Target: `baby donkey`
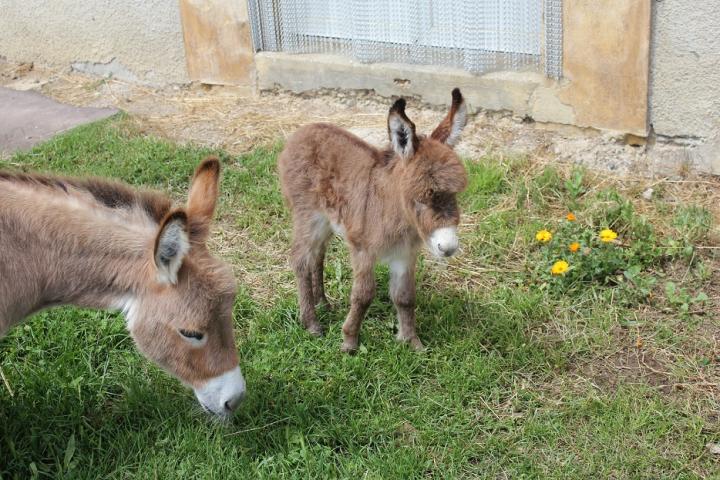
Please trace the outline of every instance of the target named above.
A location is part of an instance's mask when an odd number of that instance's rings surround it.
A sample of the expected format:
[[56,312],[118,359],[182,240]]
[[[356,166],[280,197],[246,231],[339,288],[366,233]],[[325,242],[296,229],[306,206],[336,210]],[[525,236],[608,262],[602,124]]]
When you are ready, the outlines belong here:
[[397,338],[420,350],[424,348],[416,332],[415,309],[415,265],[418,251],[423,243],[437,257],[450,257],[458,248],[457,227],[460,213],[455,196],[466,188],[467,181],[466,170],[453,150],[466,123],[467,110],[460,89],[452,90],[452,105],[448,114],[429,137],[416,134],[415,125],[405,114],[405,99],[398,99],[390,109],[387,121],[390,145],[386,150],[379,150],[339,127],[322,123],[305,126],[292,135],[279,158],[279,173],[283,194],[292,211],[293,225],[292,263],[297,278],[301,321],[313,335],[322,335],[322,328],[316,319],[315,306],[328,303],[324,293],[323,270],[325,252],[333,232],[345,239],[349,247],[354,278],[351,295],[351,308],[342,327],[344,338],[341,350],[350,353],[357,349],[361,322],[375,294],[374,266],[378,262],[388,263],[390,271],[390,294],[397,311],[399,323]]

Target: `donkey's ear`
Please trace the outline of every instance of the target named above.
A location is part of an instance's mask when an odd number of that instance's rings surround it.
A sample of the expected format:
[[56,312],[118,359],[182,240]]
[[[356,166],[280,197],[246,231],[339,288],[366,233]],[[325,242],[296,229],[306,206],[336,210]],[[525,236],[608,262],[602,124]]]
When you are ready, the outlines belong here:
[[190,239],[193,243],[201,243],[205,241],[209,232],[209,228],[214,214],[218,195],[218,188],[220,172],[220,163],[218,157],[208,157],[200,164],[196,170],[190,189],[187,207],[187,211]]
[[444,143],[452,147],[456,145],[459,140],[460,135],[467,122],[467,108],[463,97],[459,89],[455,88],[452,92],[452,104],[449,112],[447,115],[431,134],[431,138]]
[[411,158],[417,149],[419,141],[416,135],[414,123],[406,116],[405,111],[406,102],[404,98],[399,98],[390,109],[387,122],[388,124],[388,134],[394,151],[401,157],[405,159]]
[[175,284],[177,281],[177,274],[182,264],[184,258],[190,250],[190,245],[188,231],[188,218],[185,212],[181,210],[175,210],[166,215],[162,222],[155,241],[154,258],[158,273],[158,280],[162,283]]

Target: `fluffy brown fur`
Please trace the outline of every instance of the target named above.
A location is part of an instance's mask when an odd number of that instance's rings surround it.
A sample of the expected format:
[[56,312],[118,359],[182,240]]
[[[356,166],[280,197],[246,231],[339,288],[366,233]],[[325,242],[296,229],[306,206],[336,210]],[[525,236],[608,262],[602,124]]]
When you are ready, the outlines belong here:
[[[198,167],[191,186],[187,207],[174,209],[169,198],[156,193],[136,191],[124,185],[99,179],[82,179],[0,172],[0,336],[15,324],[37,311],[54,305],[71,304],[85,307],[124,309],[130,333],[143,353],[188,385],[199,388],[208,380],[236,367],[238,362],[233,333],[232,312],[236,286],[229,267],[211,255],[205,244],[218,193],[219,161],[209,157]],[[206,339],[202,346],[193,345],[179,330],[203,335]]]
[[465,189],[467,181],[465,169],[452,148],[465,124],[466,108],[460,90],[454,89],[451,111],[428,138],[416,135],[415,126],[405,113],[405,99],[397,100],[388,114],[388,129],[391,145],[387,150],[379,150],[348,132],[330,124],[316,124],[305,126],[292,135],[279,158],[279,172],[283,194],[292,212],[293,226],[292,262],[298,282],[300,314],[303,325],[314,335],[323,333],[315,314],[316,305],[326,303],[323,280],[324,255],[333,231],[342,236],[349,246],[354,277],[350,311],[343,325],[344,341],[341,349],[349,352],[357,349],[360,324],[375,293],[374,265],[381,260],[391,265],[390,293],[397,310],[399,319],[398,338],[418,349],[423,348],[415,329],[415,263],[418,249],[438,229],[457,226],[460,214],[455,195]]

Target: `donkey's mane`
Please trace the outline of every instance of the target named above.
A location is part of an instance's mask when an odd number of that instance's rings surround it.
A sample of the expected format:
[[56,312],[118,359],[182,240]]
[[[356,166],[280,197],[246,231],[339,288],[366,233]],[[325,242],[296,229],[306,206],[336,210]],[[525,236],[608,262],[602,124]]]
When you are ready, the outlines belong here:
[[37,174],[29,174],[20,172],[0,171],[0,182],[5,181],[37,188],[49,189],[60,195],[69,195],[69,188],[89,193],[99,205],[113,209],[128,209],[139,208],[146,212],[150,218],[159,223],[171,208],[172,204],[171,200],[165,196],[156,192],[135,190],[121,183],[98,178],[79,178],[65,177]]

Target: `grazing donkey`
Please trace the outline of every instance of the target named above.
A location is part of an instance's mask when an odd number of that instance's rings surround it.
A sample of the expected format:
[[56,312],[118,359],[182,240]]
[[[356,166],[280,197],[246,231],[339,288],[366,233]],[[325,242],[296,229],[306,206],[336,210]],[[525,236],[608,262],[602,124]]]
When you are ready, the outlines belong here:
[[399,323],[397,338],[420,350],[424,348],[416,333],[415,311],[415,266],[418,249],[424,242],[432,253],[440,257],[452,256],[458,248],[457,227],[460,215],[455,195],[464,190],[468,181],[464,167],[452,149],[466,123],[466,106],[459,89],[453,89],[451,110],[429,137],[417,136],[414,123],[405,115],[406,100],[400,98],[390,109],[387,122],[391,147],[381,151],[348,132],[330,124],[314,124],[303,127],[292,135],[279,158],[279,174],[284,196],[292,211],[293,223],[292,263],[297,278],[301,321],[313,335],[322,335],[322,329],[316,318],[315,306],[328,303],[324,291],[323,268],[326,247],[333,232],[344,238],[349,246],[354,277],[351,296],[351,308],[342,327],[344,338],[341,351],[352,352],[358,348],[358,336],[362,320],[375,294],[374,266],[379,260],[390,266],[390,295],[396,307]]
[[142,353],[193,389],[201,405],[212,413],[225,417],[233,411],[245,394],[245,383],[239,367],[233,332],[232,314],[236,285],[230,268],[211,255],[205,244],[217,200],[220,165],[216,158],[208,158],[198,166],[190,190],[186,208],[173,208],[170,200],[161,194],[134,191],[127,186],[98,179],[79,179],[0,172],[0,338],[12,326],[35,312],[51,306],[70,304],[84,307],[118,309],[124,311],[129,331]]

